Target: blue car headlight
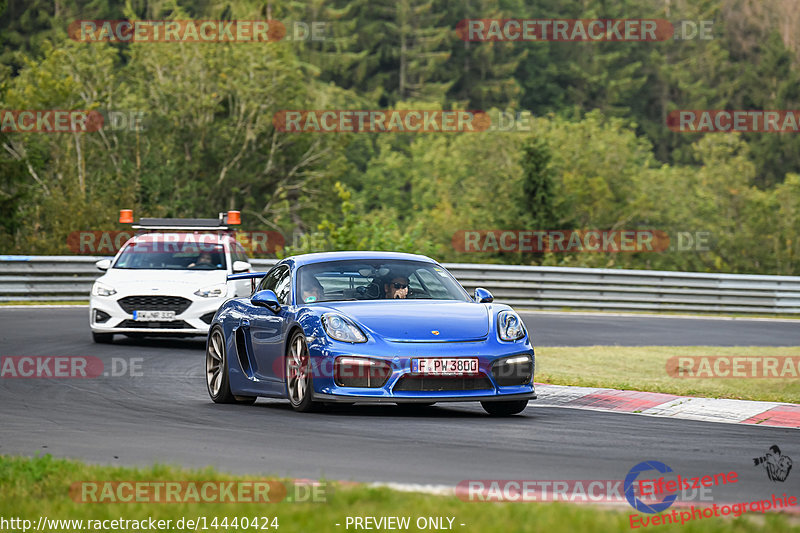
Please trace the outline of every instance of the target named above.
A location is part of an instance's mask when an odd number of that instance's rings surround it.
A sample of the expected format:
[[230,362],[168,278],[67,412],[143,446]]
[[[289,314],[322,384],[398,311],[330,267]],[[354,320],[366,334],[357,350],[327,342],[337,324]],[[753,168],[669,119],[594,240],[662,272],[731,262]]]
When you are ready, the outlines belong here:
[[335,340],[344,342],[355,343],[365,343],[367,339],[363,332],[349,319],[337,313],[326,313],[321,318],[324,329],[328,336]]
[[514,311],[502,311],[498,313],[497,322],[497,328],[500,339],[504,341],[515,341],[521,339],[525,336],[525,330],[521,319]]

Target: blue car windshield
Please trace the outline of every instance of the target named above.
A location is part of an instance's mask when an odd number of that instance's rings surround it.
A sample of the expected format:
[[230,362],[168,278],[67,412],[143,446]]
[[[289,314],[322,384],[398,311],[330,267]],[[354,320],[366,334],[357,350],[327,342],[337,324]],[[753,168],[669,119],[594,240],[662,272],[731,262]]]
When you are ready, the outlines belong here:
[[343,260],[309,264],[299,268],[297,278],[297,301],[306,304],[321,302],[352,300],[375,300],[420,299],[471,301],[467,293],[453,277],[442,266],[425,262],[398,260],[391,261],[377,260]]

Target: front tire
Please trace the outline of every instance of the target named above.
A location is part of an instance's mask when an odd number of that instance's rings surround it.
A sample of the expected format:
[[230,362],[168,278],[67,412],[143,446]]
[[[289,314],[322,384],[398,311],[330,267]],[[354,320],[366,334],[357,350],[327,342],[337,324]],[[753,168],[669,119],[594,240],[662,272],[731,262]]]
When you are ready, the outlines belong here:
[[292,335],[285,360],[285,376],[287,393],[292,409],[298,412],[310,412],[316,410],[320,405],[313,400],[313,381],[310,357],[305,337],[302,332],[298,331]]
[[516,400],[514,401],[495,401],[481,402],[482,406],[487,413],[492,416],[508,416],[520,413],[525,409],[528,403],[528,400]]
[[212,400],[216,403],[234,403],[250,405],[256,401],[256,397],[249,397],[235,396],[231,393],[228,366],[228,356],[223,332],[221,327],[215,326],[209,334],[206,352],[206,363],[207,389]]

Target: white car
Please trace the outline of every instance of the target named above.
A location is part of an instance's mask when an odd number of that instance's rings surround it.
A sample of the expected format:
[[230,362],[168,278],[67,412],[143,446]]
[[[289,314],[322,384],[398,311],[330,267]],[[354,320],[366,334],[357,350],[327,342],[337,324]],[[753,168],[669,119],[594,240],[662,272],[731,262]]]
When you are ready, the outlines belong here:
[[114,334],[124,334],[128,336],[204,336],[208,334],[210,323],[221,304],[229,298],[251,294],[250,280],[226,281],[229,274],[249,272],[251,266],[243,248],[231,234],[206,231],[145,233],[129,239],[112,260],[104,259],[96,263],[97,268],[105,272],[93,285],[90,298],[90,326],[94,341],[100,343],[112,343]]

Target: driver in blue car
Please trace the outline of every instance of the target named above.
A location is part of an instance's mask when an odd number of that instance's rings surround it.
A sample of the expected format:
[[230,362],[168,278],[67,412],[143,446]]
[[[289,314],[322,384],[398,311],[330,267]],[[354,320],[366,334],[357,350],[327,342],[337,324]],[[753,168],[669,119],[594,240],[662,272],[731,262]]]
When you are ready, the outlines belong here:
[[409,278],[401,275],[397,275],[388,280],[384,285],[385,299],[406,299],[409,294]]

